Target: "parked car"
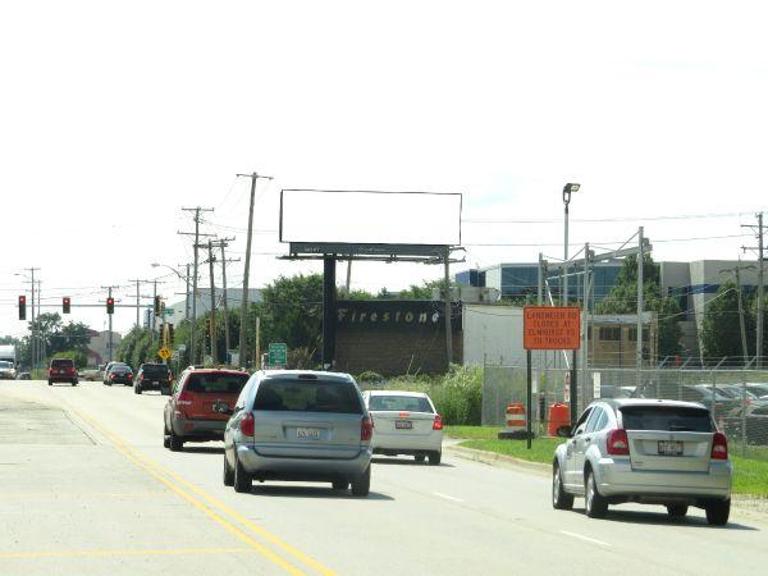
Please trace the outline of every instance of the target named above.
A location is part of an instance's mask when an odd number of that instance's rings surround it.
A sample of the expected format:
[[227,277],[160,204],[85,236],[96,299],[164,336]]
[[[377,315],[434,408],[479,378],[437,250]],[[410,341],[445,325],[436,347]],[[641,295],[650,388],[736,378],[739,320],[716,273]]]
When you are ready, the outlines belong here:
[[249,377],[248,373],[240,370],[218,369],[207,369],[190,367],[180,375],[173,394],[165,405],[164,414],[164,446],[173,451],[181,451],[184,443],[190,441],[201,441],[222,440],[228,416],[215,408],[222,406],[233,407]]
[[233,408],[219,408],[232,416],[226,426],[224,441],[223,483],[239,492],[250,492],[253,481],[276,480],[330,482],[335,490],[346,490],[350,485],[354,496],[367,496],[370,489],[373,423],[355,380],[349,374],[309,371],[259,371],[252,376],[238,398]]
[[78,374],[73,360],[68,358],[55,358],[50,361],[48,373],[48,385],[59,382],[69,382],[72,386],[76,386],[78,383]]
[[726,525],[730,513],[732,469],[726,436],[717,430],[710,412],[702,405],[683,401],[618,399],[592,402],[581,415],[567,441],[557,447],[553,461],[552,502],[555,509],[571,509],[575,497],[584,497],[586,514],[599,519],[607,514],[609,505],[633,502],[666,506],[669,516],[674,518],[686,516],[689,506],[704,507],[708,523],[716,525]]
[[367,391],[362,394],[375,426],[375,433],[372,444],[374,454],[384,454],[389,456],[412,455],[417,462],[423,462],[427,456],[431,465],[437,465],[441,462],[443,427],[442,419],[428,395],[420,392],[388,391]]
[[[764,446],[768,446],[768,399],[764,400],[759,399],[749,403],[745,406],[736,408],[724,419],[725,431],[730,438],[737,442],[744,438],[748,444]],[[746,434],[742,434],[743,423],[745,426],[745,430]]]
[[761,397],[768,396],[768,383],[747,383],[746,386],[747,390],[752,393],[759,398]]
[[90,381],[97,381],[100,377],[100,371],[97,369],[86,369],[79,372],[81,380]]
[[139,369],[134,379],[134,390],[136,394],[140,394],[146,390],[158,390],[164,395],[169,395],[171,390],[172,378],[172,374],[167,364],[158,363],[145,363],[140,365]]
[[0,361],[0,379],[16,379],[16,371],[12,362],[6,361]]
[[117,384],[132,385],[133,381],[133,370],[129,365],[121,363],[116,363],[110,367],[107,373],[107,385]]

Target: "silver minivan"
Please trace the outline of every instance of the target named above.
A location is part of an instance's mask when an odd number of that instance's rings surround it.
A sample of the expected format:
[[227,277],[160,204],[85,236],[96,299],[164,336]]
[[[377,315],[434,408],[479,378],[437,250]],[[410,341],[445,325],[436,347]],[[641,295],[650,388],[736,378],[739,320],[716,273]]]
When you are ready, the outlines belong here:
[[353,496],[367,496],[370,488],[373,424],[355,380],[349,374],[311,371],[260,371],[253,374],[243,389],[234,407],[218,406],[218,411],[232,415],[225,428],[224,445],[223,482],[238,492],[250,492],[253,481],[277,480],[330,482],[335,490],[345,490],[351,485]]
[[609,505],[630,502],[665,505],[670,517],[685,517],[689,506],[704,507],[708,523],[716,525],[726,525],[730,514],[732,471],[726,436],[717,429],[709,410],[700,403],[649,399],[615,399],[595,401],[582,413],[567,441],[557,447],[553,461],[552,502],[555,509],[570,509],[576,496],[585,498],[585,511],[588,516],[599,518],[605,516]]

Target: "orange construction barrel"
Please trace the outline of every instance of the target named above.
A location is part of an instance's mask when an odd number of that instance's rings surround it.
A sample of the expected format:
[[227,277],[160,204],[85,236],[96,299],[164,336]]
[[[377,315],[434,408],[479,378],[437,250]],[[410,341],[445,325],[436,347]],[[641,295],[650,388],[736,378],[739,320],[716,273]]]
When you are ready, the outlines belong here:
[[548,436],[557,436],[557,431],[562,427],[570,425],[570,408],[569,404],[561,403],[556,403],[549,406],[548,427]]

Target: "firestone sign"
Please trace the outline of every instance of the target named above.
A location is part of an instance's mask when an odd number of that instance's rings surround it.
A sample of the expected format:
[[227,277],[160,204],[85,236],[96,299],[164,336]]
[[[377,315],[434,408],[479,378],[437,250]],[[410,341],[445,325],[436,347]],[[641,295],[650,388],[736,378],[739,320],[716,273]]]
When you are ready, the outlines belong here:
[[561,307],[527,306],[524,310],[524,349],[529,350],[578,350],[580,346],[580,309],[576,307]]
[[[360,327],[385,329],[406,330],[422,329],[431,331],[444,328],[445,324],[444,306],[442,302],[424,301],[401,301],[345,301],[339,302],[336,312],[336,322],[338,326]],[[454,330],[461,330],[461,308],[459,303],[452,303],[452,315],[451,324]]]

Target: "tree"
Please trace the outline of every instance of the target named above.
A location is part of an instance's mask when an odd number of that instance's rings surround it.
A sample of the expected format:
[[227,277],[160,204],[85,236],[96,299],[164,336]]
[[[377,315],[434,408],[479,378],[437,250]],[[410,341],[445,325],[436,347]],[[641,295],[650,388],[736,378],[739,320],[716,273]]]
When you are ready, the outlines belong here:
[[[650,254],[645,254],[643,264],[643,286],[644,310],[658,313],[659,331],[659,356],[676,355],[680,353],[682,332],[679,323],[681,316],[681,308],[675,299],[661,296],[659,265],[655,264]],[[626,258],[617,277],[616,283],[606,298],[596,305],[596,313],[601,314],[637,314],[637,299],[638,267],[636,258]]]
[[[742,344],[738,311],[738,294],[736,286],[731,280],[721,285],[716,296],[709,302],[705,311],[702,333],[702,345],[704,357],[715,358],[743,356]],[[748,355],[753,355],[755,346],[754,329],[755,324],[753,315],[745,313],[745,319],[748,348]]]

